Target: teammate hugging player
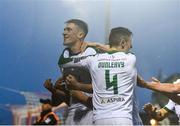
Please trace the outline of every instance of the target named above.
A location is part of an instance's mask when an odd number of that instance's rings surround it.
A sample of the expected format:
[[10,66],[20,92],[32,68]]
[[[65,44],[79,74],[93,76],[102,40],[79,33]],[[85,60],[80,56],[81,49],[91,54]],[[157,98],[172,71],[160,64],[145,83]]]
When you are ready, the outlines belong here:
[[[129,51],[132,46],[131,44],[132,38],[132,33],[127,29],[122,27],[118,27],[111,30],[109,41],[110,46],[112,51],[110,52],[94,55],[81,60],[80,62],[75,63],[76,59],[67,58],[63,60],[69,61],[68,65],[75,65],[73,64],[84,66],[88,68],[91,74],[92,79],[93,91],[93,106],[94,120],[95,124],[111,125],[115,124],[120,125],[133,125],[133,119],[132,115],[133,111],[133,105],[134,89],[136,85],[137,74],[135,65],[136,63],[136,56],[129,52]],[[115,65],[106,65],[102,67],[103,63],[110,64],[117,64]],[[67,82],[70,82],[70,78],[72,78],[72,76],[67,77]]]

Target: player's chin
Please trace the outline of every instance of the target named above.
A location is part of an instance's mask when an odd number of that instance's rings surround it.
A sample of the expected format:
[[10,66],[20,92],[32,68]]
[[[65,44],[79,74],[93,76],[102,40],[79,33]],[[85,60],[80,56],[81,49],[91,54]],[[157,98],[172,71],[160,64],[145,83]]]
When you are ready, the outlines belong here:
[[63,45],[65,46],[69,46],[73,43],[70,41],[64,40]]

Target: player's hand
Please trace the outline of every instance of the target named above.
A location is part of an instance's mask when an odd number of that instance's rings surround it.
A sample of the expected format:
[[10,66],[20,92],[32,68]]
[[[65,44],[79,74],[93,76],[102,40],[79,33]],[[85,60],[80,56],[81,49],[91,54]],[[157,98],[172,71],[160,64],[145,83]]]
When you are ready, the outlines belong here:
[[45,79],[44,86],[45,88],[51,92],[53,92],[53,85],[51,81],[51,79],[47,79],[46,81]]
[[152,78],[152,82],[160,83],[160,82],[157,78],[153,77]]
[[63,77],[62,77],[58,78],[58,79],[55,83],[54,88],[59,89],[63,88],[62,87],[62,84],[64,81]]
[[68,75],[66,78],[66,80],[67,88],[71,90],[79,90],[78,82],[74,76],[72,75]]
[[145,106],[144,104],[143,109],[147,114],[152,115],[152,114],[156,113],[157,108],[156,107],[149,103],[145,104]]
[[151,82],[148,82],[148,84],[157,84],[161,83],[157,78],[153,77],[151,78]]

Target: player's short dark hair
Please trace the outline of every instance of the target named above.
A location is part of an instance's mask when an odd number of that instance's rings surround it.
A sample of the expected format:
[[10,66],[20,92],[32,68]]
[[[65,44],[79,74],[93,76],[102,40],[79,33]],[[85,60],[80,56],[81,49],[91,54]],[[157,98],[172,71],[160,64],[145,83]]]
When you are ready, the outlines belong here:
[[77,19],[71,19],[65,22],[66,23],[72,23],[78,26],[84,33],[84,38],[85,38],[88,32],[88,27],[87,23],[81,20]]
[[117,28],[113,28],[110,33],[109,38],[109,43],[110,47],[117,46],[118,46],[121,40],[124,39],[127,41],[132,34],[132,33],[129,29],[122,27],[115,27]]

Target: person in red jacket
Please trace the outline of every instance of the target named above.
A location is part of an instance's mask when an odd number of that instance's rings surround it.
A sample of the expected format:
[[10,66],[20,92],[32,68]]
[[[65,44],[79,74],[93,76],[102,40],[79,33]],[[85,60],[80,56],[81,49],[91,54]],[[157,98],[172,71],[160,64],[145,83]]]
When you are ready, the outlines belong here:
[[40,99],[40,101],[42,104],[42,111],[39,118],[38,119],[34,124],[35,125],[55,125],[59,124],[60,121],[58,116],[52,111],[52,107],[50,99]]

